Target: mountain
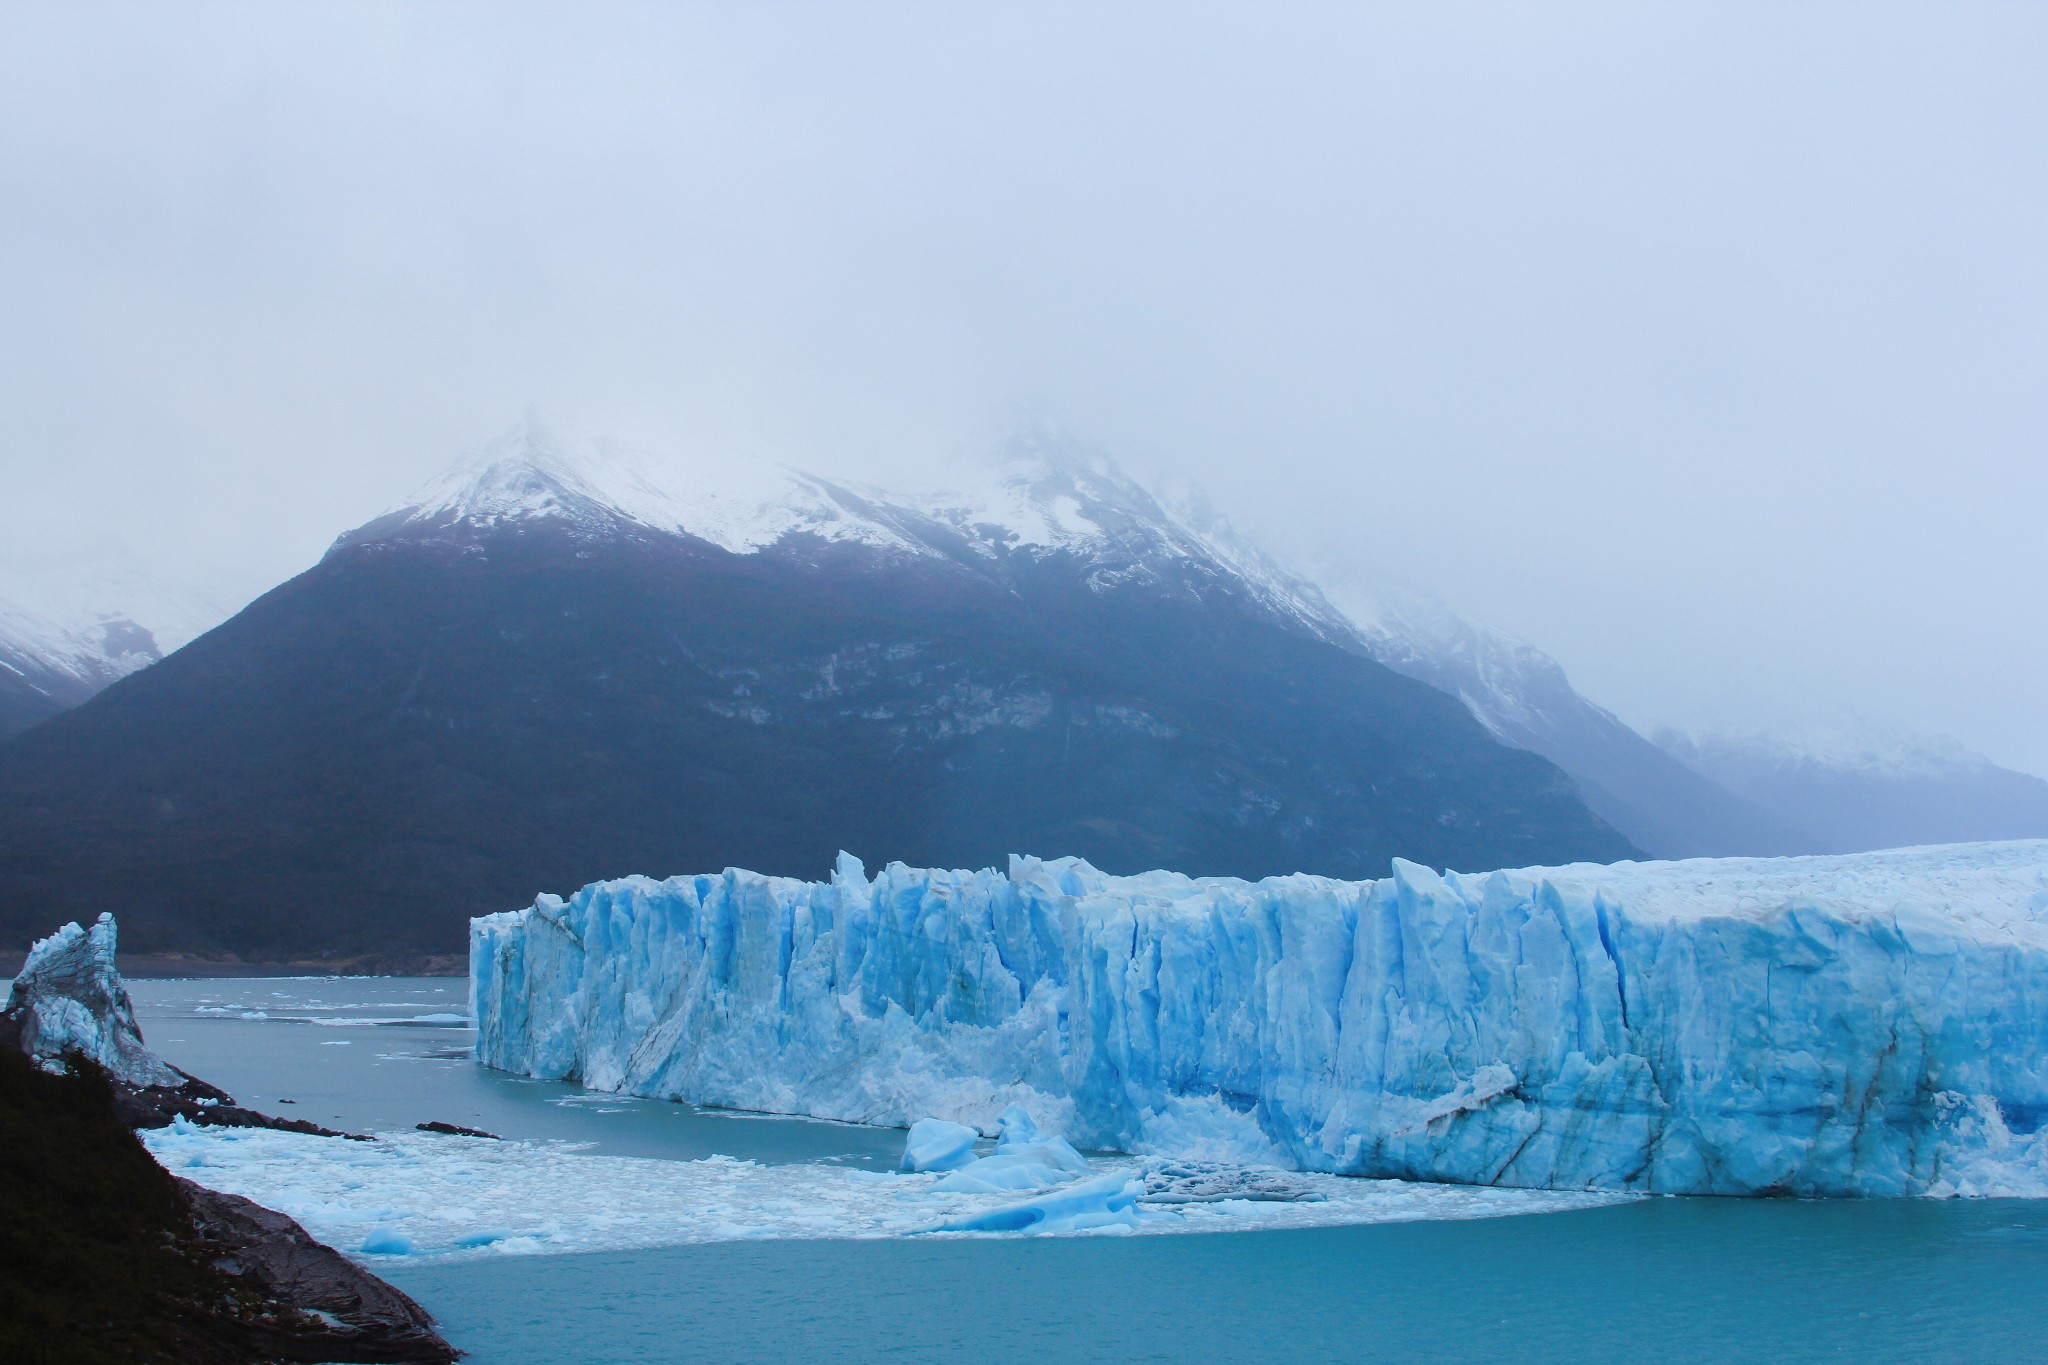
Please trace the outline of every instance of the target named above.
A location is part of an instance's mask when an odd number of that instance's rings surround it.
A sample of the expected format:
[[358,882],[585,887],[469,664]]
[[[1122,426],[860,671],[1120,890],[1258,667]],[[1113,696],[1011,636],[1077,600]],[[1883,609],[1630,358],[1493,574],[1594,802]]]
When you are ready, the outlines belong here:
[[156,661],[162,655],[151,632],[123,614],[94,614],[84,619],[60,622],[16,606],[0,604],[0,740],[4,740],[54,715],[84,702],[110,683]]
[[1720,784],[1712,774],[1692,768],[1577,692],[1556,660],[1534,647],[1465,622],[1423,590],[1387,577],[1369,578],[1353,573],[1327,577],[1332,598],[1371,658],[1460,699],[1501,742],[1539,754],[1573,776],[1591,809],[1638,846],[1659,859],[1710,856],[1774,856],[1831,851],[1776,811]]
[[1818,851],[1847,853],[1917,845],[2048,837],[2048,781],[1999,766],[1951,740],[1918,736],[1848,718],[1789,737],[1757,734],[1659,732],[1657,743],[1700,773],[1786,821],[1812,832]]
[[0,933],[118,906],[131,948],[282,956],[459,952],[469,917],[629,870],[664,875],[741,865],[772,874],[819,876],[842,848],[875,862],[998,866],[1008,853],[1077,854],[1112,872],[1171,866],[1198,874],[1378,876],[1394,855],[1462,869],[1633,856],[1636,848],[1585,807],[1571,779],[1542,757],[1499,744],[1459,701],[1366,657],[1340,612],[1239,541],[1174,517],[1105,460],[1043,436],[1025,436],[980,487],[907,497],[786,471],[733,471],[677,488],[525,426],[392,512],[342,536],[320,563],[156,665],[0,748]]

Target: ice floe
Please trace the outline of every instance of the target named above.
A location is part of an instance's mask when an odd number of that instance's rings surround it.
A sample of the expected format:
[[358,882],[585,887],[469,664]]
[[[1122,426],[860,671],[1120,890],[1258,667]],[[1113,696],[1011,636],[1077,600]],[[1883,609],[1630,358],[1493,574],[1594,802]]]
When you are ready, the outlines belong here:
[[[1106,1232],[1133,1235],[1212,1232],[1529,1214],[1592,1207],[1627,1196],[1495,1189],[1358,1179],[1307,1173],[1247,1172],[1235,1197],[1222,1196],[1230,1178],[1211,1171],[1216,1202],[1154,1205],[1149,1196],[1169,1183],[1162,1164],[1129,1158],[1094,1159],[1052,1189],[1020,1200],[1016,1191],[941,1190],[944,1174],[881,1172],[825,1162],[771,1165],[719,1156],[690,1161],[592,1155],[571,1144],[517,1140],[493,1141],[418,1132],[386,1132],[370,1143],[254,1129],[204,1128],[181,1124],[142,1135],[157,1159],[174,1173],[288,1213],[324,1241],[359,1257],[456,1257],[616,1250],[736,1240]],[[1315,1197],[1278,1202],[1256,1190],[1281,1179]]]

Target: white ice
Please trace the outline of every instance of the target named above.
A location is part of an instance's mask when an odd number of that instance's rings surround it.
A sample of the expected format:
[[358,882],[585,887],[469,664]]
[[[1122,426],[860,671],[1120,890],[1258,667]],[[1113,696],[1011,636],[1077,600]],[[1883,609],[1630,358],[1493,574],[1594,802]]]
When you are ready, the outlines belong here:
[[258,1129],[180,1125],[140,1135],[160,1162],[174,1173],[288,1213],[320,1239],[356,1257],[445,1257],[602,1251],[737,1240],[957,1235],[943,1228],[1043,1233],[1106,1230],[1143,1234],[1216,1232],[1559,1212],[1613,1202],[1614,1196],[1469,1188],[1312,1175],[1297,1177],[1323,1196],[1319,1202],[1262,1203],[1231,1200],[1123,1216],[1123,1191],[1142,1182],[1141,1164],[1125,1157],[1098,1161],[1031,1214],[1017,1214],[1018,1195],[940,1191],[941,1175],[872,1172],[829,1163],[766,1165],[719,1156],[690,1162],[590,1155],[569,1144],[392,1132],[367,1143]]

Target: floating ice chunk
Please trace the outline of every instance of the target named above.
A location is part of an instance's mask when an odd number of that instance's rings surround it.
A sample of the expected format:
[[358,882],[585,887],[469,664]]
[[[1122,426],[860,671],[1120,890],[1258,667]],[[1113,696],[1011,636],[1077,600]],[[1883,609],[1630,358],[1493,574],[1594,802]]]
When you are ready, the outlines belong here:
[[402,1256],[413,1254],[414,1242],[403,1233],[390,1227],[377,1227],[366,1237],[361,1247],[363,1254]]
[[1044,1134],[1020,1106],[1010,1105],[998,1119],[1000,1135],[995,1153],[969,1162],[941,1178],[933,1187],[938,1192],[986,1193],[1038,1190],[1057,1185],[1091,1169],[1086,1159],[1060,1136]]
[[1214,1204],[1229,1202],[1315,1202],[1326,1197],[1297,1175],[1269,1168],[1239,1166],[1216,1162],[1166,1159],[1149,1162],[1144,1167],[1145,1190],[1142,1202],[1161,1205]]
[[1055,1137],[1029,1147],[1021,1147],[980,1158],[943,1176],[934,1186],[936,1191],[986,1193],[1043,1189],[1058,1184],[1090,1169],[1085,1159],[1061,1138]]
[[997,1152],[1003,1153],[1042,1142],[1042,1134],[1029,1114],[1020,1105],[1012,1104],[1004,1109],[998,1120]]
[[980,1135],[976,1130],[963,1124],[935,1118],[924,1118],[913,1124],[907,1134],[901,1169],[908,1172],[950,1171],[973,1162],[973,1147]]
[[1144,1183],[1122,1171],[1075,1183],[1022,1202],[975,1213],[943,1222],[934,1232],[1068,1233],[1111,1227],[1137,1227],[1144,1217],[1137,1205]]

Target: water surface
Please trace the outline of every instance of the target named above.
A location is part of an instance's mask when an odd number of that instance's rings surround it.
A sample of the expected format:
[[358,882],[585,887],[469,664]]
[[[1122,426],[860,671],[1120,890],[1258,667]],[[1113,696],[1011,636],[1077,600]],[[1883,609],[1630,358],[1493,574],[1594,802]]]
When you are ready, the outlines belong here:
[[[985,1240],[781,1241],[455,1261],[380,1261],[376,1269],[420,1299],[477,1365],[694,1361],[935,1360],[1030,1354],[1061,1361],[1962,1361],[2048,1361],[2048,1204],[2020,1201],[1755,1201],[1652,1199],[1612,1208],[1524,1217],[1194,1236]],[[366,1132],[439,1119],[520,1137],[573,1139],[602,1154],[689,1159],[720,1153],[766,1162],[833,1160],[875,1167],[893,1166],[902,1142],[898,1131],[721,1114],[684,1105],[617,1099],[486,1072],[469,1060],[465,983],[456,979],[331,979],[131,982],[148,1041],[165,1057],[261,1108]]]

